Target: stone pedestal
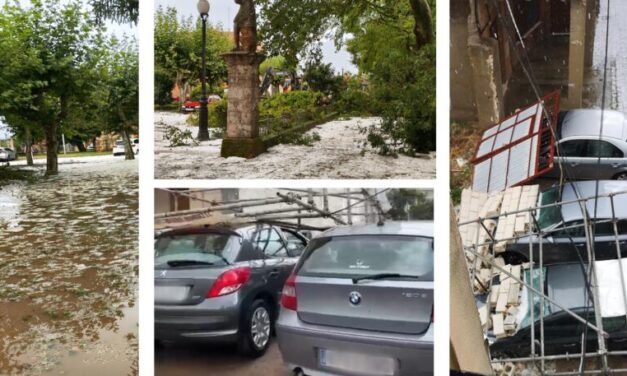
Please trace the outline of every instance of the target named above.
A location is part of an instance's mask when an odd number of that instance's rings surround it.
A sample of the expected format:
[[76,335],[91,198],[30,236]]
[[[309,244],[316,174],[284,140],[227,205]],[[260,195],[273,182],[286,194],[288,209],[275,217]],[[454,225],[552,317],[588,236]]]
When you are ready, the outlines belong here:
[[253,158],[264,152],[265,148],[259,136],[259,128],[258,121],[259,115],[258,102],[260,98],[259,87],[259,65],[266,58],[262,55],[244,51],[233,51],[222,56],[227,63],[229,80],[227,126],[226,136],[222,143],[221,157],[235,157]]

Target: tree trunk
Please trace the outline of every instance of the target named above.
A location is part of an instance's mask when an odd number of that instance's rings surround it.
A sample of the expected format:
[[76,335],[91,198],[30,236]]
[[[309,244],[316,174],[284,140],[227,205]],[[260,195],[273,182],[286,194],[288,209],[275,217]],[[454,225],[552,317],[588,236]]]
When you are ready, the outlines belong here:
[[47,156],[46,173],[47,176],[54,175],[58,175],[58,153],[57,155],[58,143],[57,136],[58,124],[53,121],[46,128],[46,152]]
[[25,141],[26,145],[25,149],[27,164],[29,166],[33,166],[34,164],[32,153],[32,144],[33,142],[31,132],[29,128],[27,127],[25,131]]
[[120,105],[118,104],[117,108],[119,116],[123,123],[123,129],[121,133],[125,144],[125,160],[134,160],[135,156],[128,131],[126,127],[128,123],[126,115]]
[[425,45],[433,42],[434,38],[432,23],[432,14],[427,0],[409,0],[411,5],[414,18],[415,21],[414,32],[416,39],[416,48],[419,49]]
[[130,138],[128,131],[125,128],[122,132],[122,137],[124,141],[125,145],[125,160],[134,160],[135,158],[134,152],[132,146]]

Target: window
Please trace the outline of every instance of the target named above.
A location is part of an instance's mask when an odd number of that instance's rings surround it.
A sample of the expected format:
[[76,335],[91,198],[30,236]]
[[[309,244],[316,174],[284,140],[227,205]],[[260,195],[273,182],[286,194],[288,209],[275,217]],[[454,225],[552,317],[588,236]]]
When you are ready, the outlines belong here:
[[290,231],[284,230],[283,233],[287,242],[287,247],[291,256],[293,257],[300,256],[307,244],[300,238],[294,234]]
[[271,257],[283,257],[288,256],[287,249],[280,236],[274,228],[265,228],[260,230],[255,237],[254,245],[262,251],[266,256]]
[[586,150],[585,156],[590,157],[599,158],[624,158],[624,155],[622,151],[612,144],[606,141],[598,140],[588,140]]
[[584,157],[586,149],[586,140],[573,140],[569,141],[565,141],[560,144],[560,152],[563,157]]
[[239,250],[240,240],[238,237],[226,234],[219,234],[198,234],[167,236],[162,237],[157,240],[155,247],[155,264],[165,264],[172,261],[185,261],[209,263],[219,265],[226,265],[232,262],[236,259]]
[[[561,223],[562,219],[561,210],[561,206],[554,206],[550,207],[539,209],[538,224],[543,230],[554,225]],[[558,202],[560,198],[560,188],[554,187],[540,194],[540,205],[543,206],[550,205]]]
[[317,239],[312,242],[312,251],[304,262],[299,272],[299,275],[343,278],[364,276],[383,273],[388,273],[415,276],[424,281],[433,281],[433,240],[428,238],[401,236],[344,236],[340,237]]
[[[563,225],[564,229],[559,230],[553,233],[553,236],[558,237],[572,237],[574,238],[585,237],[585,228],[583,225],[583,221],[571,221]],[[572,226],[576,226],[577,227],[568,228]]]

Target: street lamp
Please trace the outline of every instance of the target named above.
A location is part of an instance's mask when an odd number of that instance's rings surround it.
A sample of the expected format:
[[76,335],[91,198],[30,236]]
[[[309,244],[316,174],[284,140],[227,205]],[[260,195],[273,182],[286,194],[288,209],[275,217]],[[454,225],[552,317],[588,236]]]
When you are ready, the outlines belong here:
[[210,138],[208,128],[208,102],[206,88],[206,24],[210,8],[209,0],[199,0],[197,6],[199,12],[202,20],[202,56],[201,79],[202,90],[201,94],[199,116],[199,124],[198,141],[208,141]]

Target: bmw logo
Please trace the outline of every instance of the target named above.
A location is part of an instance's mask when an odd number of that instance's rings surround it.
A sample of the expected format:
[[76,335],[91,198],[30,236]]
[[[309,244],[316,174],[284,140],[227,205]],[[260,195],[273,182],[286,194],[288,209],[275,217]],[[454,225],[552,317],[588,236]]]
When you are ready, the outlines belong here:
[[355,291],[356,292],[351,292],[349,296],[349,300],[352,305],[358,305],[361,303],[362,297],[360,293]]

